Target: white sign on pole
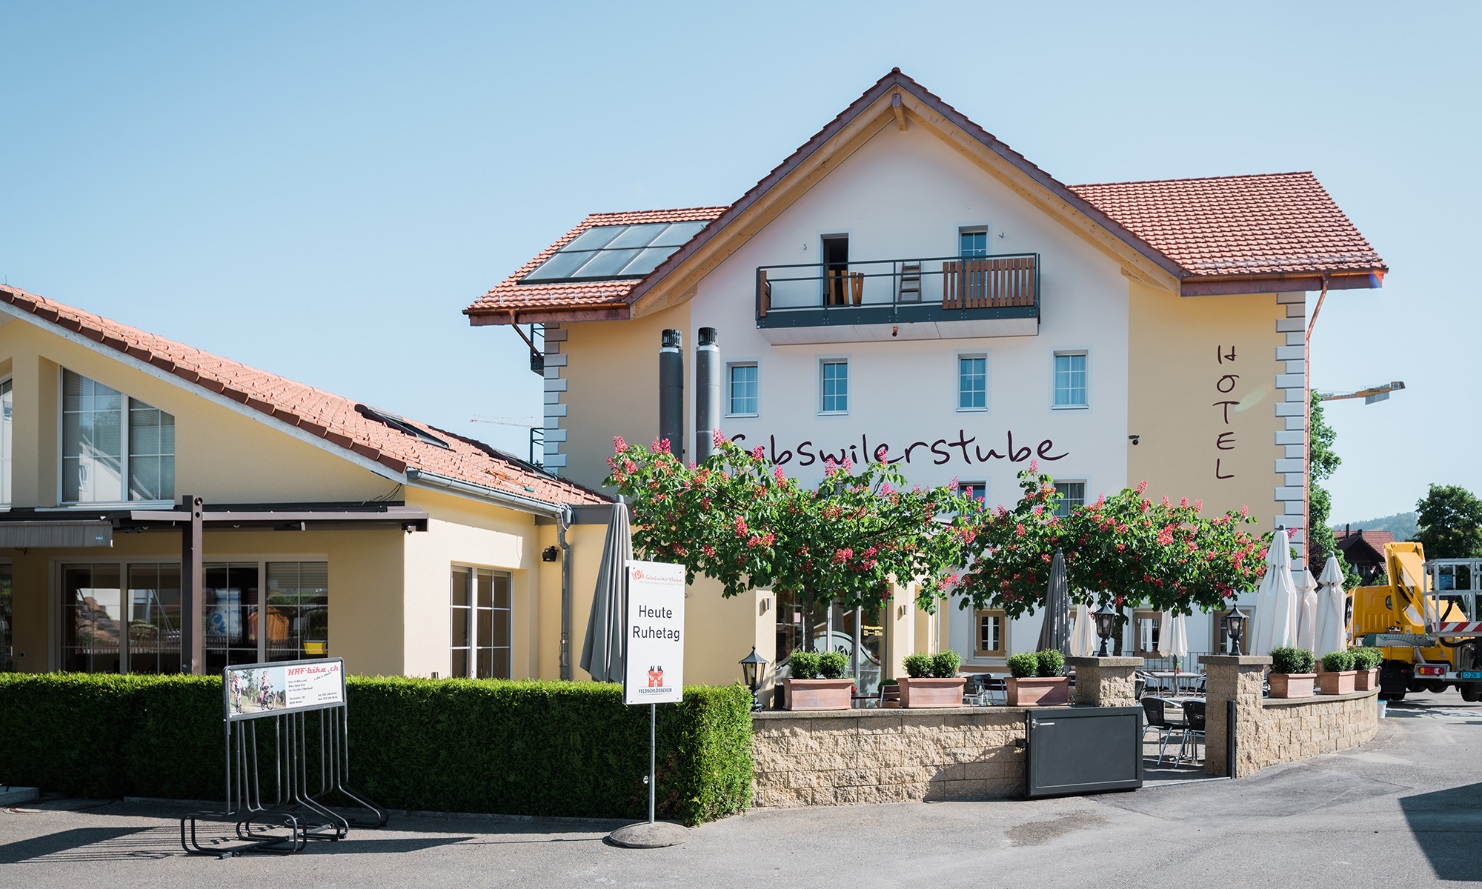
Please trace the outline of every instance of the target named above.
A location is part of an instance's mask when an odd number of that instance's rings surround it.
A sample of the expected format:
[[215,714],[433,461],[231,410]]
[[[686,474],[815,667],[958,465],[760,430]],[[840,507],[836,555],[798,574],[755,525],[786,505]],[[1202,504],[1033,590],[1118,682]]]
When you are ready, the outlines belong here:
[[626,704],[649,704],[682,701],[685,565],[631,560],[625,565],[628,573],[627,638],[624,677],[624,698]]

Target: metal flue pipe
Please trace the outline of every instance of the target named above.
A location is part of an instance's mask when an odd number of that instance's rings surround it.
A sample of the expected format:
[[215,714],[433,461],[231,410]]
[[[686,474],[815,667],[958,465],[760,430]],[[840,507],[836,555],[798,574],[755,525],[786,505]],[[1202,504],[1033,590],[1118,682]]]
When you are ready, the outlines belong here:
[[682,339],[681,332],[676,329],[665,329],[662,334],[659,364],[659,439],[669,441],[671,453],[683,463],[683,418],[684,408]]
[[703,327],[699,329],[696,359],[696,422],[695,433],[696,461],[703,461],[714,451],[714,434],[720,427],[721,405],[721,367],[719,350],[716,341],[717,333],[714,327]]

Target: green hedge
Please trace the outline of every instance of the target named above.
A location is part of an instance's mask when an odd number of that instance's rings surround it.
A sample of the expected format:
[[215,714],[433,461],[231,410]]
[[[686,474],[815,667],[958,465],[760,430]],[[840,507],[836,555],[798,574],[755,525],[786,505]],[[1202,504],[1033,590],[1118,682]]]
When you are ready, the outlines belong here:
[[[648,707],[625,707],[617,685],[528,681],[519,682],[351,677],[348,682],[350,784],[391,808],[539,815],[639,818],[647,815]],[[0,674],[0,782],[99,798],[133,795],[191,799],[223,799],[224,749],[221,682],[215,677],[52,674]],[[659,817],[695,824],[740,812],[750,803],[752,771],[749,691],[740,687],[686,687],[683,703],[658,707],[656,804]]]

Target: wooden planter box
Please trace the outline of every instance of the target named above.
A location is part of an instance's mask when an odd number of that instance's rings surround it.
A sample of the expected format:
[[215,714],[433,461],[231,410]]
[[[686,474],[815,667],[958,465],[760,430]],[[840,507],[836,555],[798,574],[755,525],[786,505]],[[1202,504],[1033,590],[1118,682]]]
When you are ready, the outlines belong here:
[[1354,691],[1366,691],[1378,689],[1378,684],[1379,668],[1374,668],[1367,670],[1356,671]]
[[850,710],[854,682],[853,678],[804,680],[787,678],[783,680],[784,692],[784,710]]
[[1317,690],[1319,694],[1328,695],[1335,695],[1351,693],[1356,690],[1356,679],[1358,671],[1349,670],[1332,672],[1325,671],[1317,674]]
[[1297,698],[1314,696],[1314,685],[1317,674],[1289,674],[1271,673],[1269,677],[1270,687],[1270,697],[1275,698]]
[[1008,706],[1019,707],[1064,705],[1068,703],[1069,677],[1011,677],[1006,680]]
[[900,690],[900,706],[907,708],[944,708],[961,706],[966,679],[962,677],[950,678],[934,678],[930,677],[914,678],[898,678]]

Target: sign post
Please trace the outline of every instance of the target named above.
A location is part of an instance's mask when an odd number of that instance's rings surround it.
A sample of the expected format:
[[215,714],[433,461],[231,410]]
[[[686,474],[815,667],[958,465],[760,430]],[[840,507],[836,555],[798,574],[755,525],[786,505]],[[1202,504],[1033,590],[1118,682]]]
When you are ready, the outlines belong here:
[[624,682],[624,704],[646,704],[650,706],[650,765],[647,779],[649,795],[649,825],[655,822],[656,748],[656,709],[658,703],[682,702],[685,566],[676,564],[629,560],[626,565],[628,580]]

